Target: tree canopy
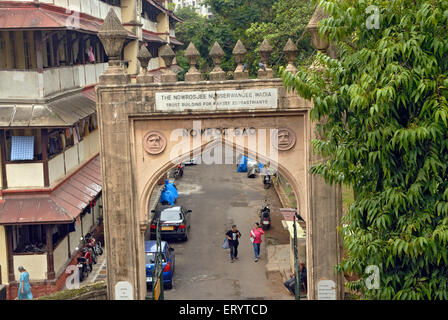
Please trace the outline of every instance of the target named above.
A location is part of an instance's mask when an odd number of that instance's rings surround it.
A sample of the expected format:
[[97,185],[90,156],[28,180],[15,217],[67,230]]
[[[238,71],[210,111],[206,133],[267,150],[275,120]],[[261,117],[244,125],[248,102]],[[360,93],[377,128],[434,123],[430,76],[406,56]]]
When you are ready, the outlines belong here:
[[[309,36],[303,34],[305,27],[313,12],[313,6],[310,0],[206,0],[205,3],[212,9],[213,17],[209,19],[201,16],[188,7],[180,9],[175,13],[185,21],[176,26],[176,37],[185,44],[183,50],[192,41],[203,57],[207,57],[210,49],[216,40],[221,45],[225,53],[222,65],[223,71],[233,71],[236,66],[233,58],[232,51],[238,39],[242,41],[248,51],[246,59],[251,75],[255,76],[259,61],[258,48],[265,37],[269,40],[274,50],[271,59],[275,71],[279,66],[286,63],[281,50],[289,37],[297,44],[300,52],[297,64],[303,64],[313,51],[310,43]],[[199,61],[200,68],[205,72],[209,71],[212,61],[207,58]],[[179,50],[177,62],[187,71],[188,67],[186,61],[182,56],[184,51]]]
[[[349,283],[349,289],[360,290],[365,298],[378,299],[448,299],[448,248],[448,76],[448,0],[381,0],[377,1],[321,0],[319,4],[329,16],[320,22],[320,32],[340,49],[336,60],[318,52],[313,68],[301,68],[295,76],[282,69],[282,75],[286,87],[313,101],[312,118],[319,122],[320,138],[312,142],[315,148],[326,160],[312,168],[312,173],[322,175],[329,183],[344,183],[353,187],[356,197],[343,219],[342,230],[346,257],[337,269],[348,274],[357,273],[361,279]],[[369,287],[365,270],[370,265],[378,266],[380,273],[379,289]],[[377,18],[379,23],[378,28],[369,23]],[[372,4],[376,5],[373,11],[367,7]]]

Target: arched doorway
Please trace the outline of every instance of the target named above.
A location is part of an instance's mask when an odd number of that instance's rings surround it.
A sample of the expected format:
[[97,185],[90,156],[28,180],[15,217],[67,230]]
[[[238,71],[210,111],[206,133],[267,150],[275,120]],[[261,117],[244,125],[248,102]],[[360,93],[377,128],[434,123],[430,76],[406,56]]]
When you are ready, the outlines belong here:
[[[201,149],[205,144],[194,145],[195,139],[181,140],[183,136],[207,135],[208,130],[219,131],[221,138],[229,128],[240,137],[246,132],[245,139],[253,139],[251,143],[242,144],[237,141],[229,141],[230,145],[239,146],[249,154],[264,156],[266,160],[273,159],[287,176],[298,200],[300,214],[307,223],[307,253],[309,299],[319,299],[319,283],[327,284],[321,289],[323,295],[340,299],[344,290],[342,275],[335,274],[334,267],[341,259],[341,238],[337,230],[342,212],[340,188],[328,185],[321,179],[310,174],[309,167],[317,160],[312,151],[311,141],[315,134],[315,125],[311,122],[309,114],[311,103],[286,92],[280,79],[261,78],[244,80],[150,83],[143,74],[138,83],[131,83],[130,78],[119,65],[117,56],[110,62],[110,66],[100,78],[100,84],[96,86],[103,182],[105,240],[107,251],[107,278],[109,299],[144,299],[146,295],[146,286],[144,274],[144,235],[149,223],[147,209],[150,195],[158,178],[174,165],[172,153],[179,157]],[[195,122],[200,122],[200,128],[195,128]],[[277,149],[277,159],[271,154]],[[169,81],[173,78],[168,75],[164,80]],[[276,147],[272,147],[272,141],[276,142]]]
[[[207,158],[207,153],[215,153],[219,148],[223,157],[228,153],[233,153],[233,163],[223,161],[219,164],[205,163],[203,159],[196,160],[197,165],[184,167],[184,176],[176,181],[179,194],[179,198],[174,206],[181,206],[191,210],[190,219],[191,227],[187,241],[171,238],[165,239],[174,250],[175,263],[174,282],[174,290],[165,290],[164,299],[293,299],[284,290],[279,258],[285,259],[281,262],[281,268],[292,270],[290,256],[291,251],[290,234],[283,226],[283,217],[280,211],[281,204],[273,187],[265,190],[259,173],[252,179],[247,177],[247,173],[237,173],[236,157],[242,150],[214,140],[201,150],[200,157]],[[255,263],[252,245],[249,240],[249,232],[254,222],[261,222],[258,213],[265,200],[271,207],[272,228],[266,229],[261,248],[260,260]],[[232,224],[236,224],[242,235],[238,249],[240,258],[233,264],[229,264],[229,250],[222,250],[221,247],[225,232],[229,230]],[[156,208],[155,204],[162,186],[157,185],[148,202],[150,206],[147,211]],[[154,180],[164,180],[165,172],[161,172]],[[145,242],[150,239],[148,230],[145,235]],[[284,168],[279,168],[279,173],[285,176]],[[265,160],[258,160],[264,164],[269,163]],[[148,287],[150,297],[151,286]],[[304,255],[300,261],[305,261]]]

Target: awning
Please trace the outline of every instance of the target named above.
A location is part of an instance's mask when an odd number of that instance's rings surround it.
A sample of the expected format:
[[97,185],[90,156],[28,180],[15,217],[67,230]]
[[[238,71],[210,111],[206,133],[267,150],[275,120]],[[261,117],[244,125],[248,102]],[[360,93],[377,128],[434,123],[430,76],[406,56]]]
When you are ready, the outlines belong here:
[[175,45],[180,46],[184,44],[178,40],[174,37],[170,36],[170,43]]
[[82,14],[72,16],[70,10],[66,14],[66,9],[40,3],[21,3],[12,5],[11,3],[0,3],[0,29],[71,29],[75,28],[80,30],[97,33],[102,23],[101,20]]
[[53,224],[70,223],[77,218],[95,197],[101,192],[102,184],[100,160],[98,155],[77,172],[64,181],[51,192],[45,195],[37,194],[5,194],[3,198],[3,203],[0,203],[0,225],[6,225],[31,224]]
[[[95,99],[92,99],[92,93],[87,90],[82,92],[58,99],[45,104],[14,104],[0,105],[0,127],[67,127],[72,126],[81,120],[95,113],[96,109]],[[92,87],[90,90],[94,90]]]
[[156,33],[146,30],[143,29],[142,32],[142,36],[144,41],[150,42],[154,42],[162,44],[166,44],[167,42],[158,36]]
[[[40,2],[15,3],[7,2],[0,2],[0,30],[28,29],[33,30],[55,30],[59,29],[66,30],[70,30],[75,29],[81,31],[92,33],[97,33],[104,22],[104,20],[82,13],[73,14],[73,12],[64,8]],[[127,39],[136,39],[138,38],[128,31]]]

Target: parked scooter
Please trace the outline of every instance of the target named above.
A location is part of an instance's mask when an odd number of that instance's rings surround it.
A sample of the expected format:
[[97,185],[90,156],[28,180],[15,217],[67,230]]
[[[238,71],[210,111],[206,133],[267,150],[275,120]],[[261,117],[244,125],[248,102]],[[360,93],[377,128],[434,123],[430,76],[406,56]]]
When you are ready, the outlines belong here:
[[87,263],[87,259],[83,257],[78,257],[77,260],[77,265],[79,277],[79,281],[82,282],[87,276],[88,278],[88,272],[89,274]]
[[102,255],[103,253],[103,251],[102,246],[100,241],[96,241],[96,239],[89,233],[85,234],[86,246],[91,248],[96,256]]
[[272,184],[272,180],[271,175],[267,174],[265,174],[263,178],[263,180],[264,188],[266,189],[270,188]]
[[183,175],[184,165],[182,163],[177,165],[175,170],[174,172],[174,176],[175,180],[177,178],[181,178]]
[[86,260],[87,265],[88,267],[88,271],[91,272],[92,272],[93,268],[92,264],[93,262],[93,256],[91,251],[92,250],[86,247],[82,250],[83,258],[87,259]]
[[260,211],[260,222],[262,226],[263,229],[269,229],[271,225],[270,209],[268,204],[265,201],[265,203]]

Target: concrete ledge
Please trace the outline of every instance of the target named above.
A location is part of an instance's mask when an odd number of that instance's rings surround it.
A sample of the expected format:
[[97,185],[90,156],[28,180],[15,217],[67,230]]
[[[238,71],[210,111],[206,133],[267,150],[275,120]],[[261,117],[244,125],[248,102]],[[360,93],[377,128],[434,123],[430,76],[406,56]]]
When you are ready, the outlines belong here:
[[90,284],[78,289],[66,290],[60,291],[50,295],[40,297],[35,300],[107,300],[106,289],[106,282],[95,282],[97,283]]

